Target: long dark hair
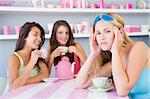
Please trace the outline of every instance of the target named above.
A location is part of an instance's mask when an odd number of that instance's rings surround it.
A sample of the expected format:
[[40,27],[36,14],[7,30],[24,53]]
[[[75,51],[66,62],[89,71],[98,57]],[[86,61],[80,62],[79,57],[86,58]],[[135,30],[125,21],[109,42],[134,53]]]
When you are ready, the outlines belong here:
[[38,49],[40,49],[44,43],[45,39],[45,34],[44,30],[42,26],[35,22],[26,22],[22,27],[19,34],[19,37],[16,44],[15,52],[20,50],[24,47],[25,43],[25,39],[28,35],[32,28],[32,27],[36,27],[40,29],[41,33],[41,39],[42,41]]
[[[36,27],[40,29],[41,33],[41,44],[40,44],[38,49],[40,50],[45,41],[45,32],[42,26],[39,24],[35,22],[26,22],[22,27],[19,33],[19,37],[16,44],[15,52],[19,51],[19,50],[23,49],[23,48],[25,44],[25,39],[28,35],[32,28],[32,27]],[[44,61],[42,62],[46,63],[44,59],[40,58],[39,58],[36,64],[36,67],[38,67],[38,72],[39,70],[38,62],[40,61]]]
[[56,38],[56,34],[57,30],[60,26],[64,26],[68,28],[69,36],[69,38],[66,44],[67,47],[71,45],[75,45],[73,34],[71,30],[71,28],[69,24],[64,20],[59,20],[55,22],[53,27],[51,36],[49,42],[51,49],[50,50],[51,54],[58,46],[60,46],[59,42],[57,42]]
[[[63,20],[59,20],[55,22],[53,27],[51,36],[49,42],[50,46],[51,50],[50,48],[50,53],[52,53],[58,46],[62,46],[61,45],[56,39],[56,33],[58,29],[60,26],[64,26],[68,28],[69,36],[69,38],[66,44],[67,47],[72,46],[76,45],[75,44],[73,34],[71,30],[71,28],[69,24],[68,25],[67,21]],[[71,64],[73,61],[73,55],[75,54],[71,53],[67,53],[66,56],[68,56],[70,60]],[[59,56],[54,59],[54,64],[57,64],[61,58],[63,56]]]

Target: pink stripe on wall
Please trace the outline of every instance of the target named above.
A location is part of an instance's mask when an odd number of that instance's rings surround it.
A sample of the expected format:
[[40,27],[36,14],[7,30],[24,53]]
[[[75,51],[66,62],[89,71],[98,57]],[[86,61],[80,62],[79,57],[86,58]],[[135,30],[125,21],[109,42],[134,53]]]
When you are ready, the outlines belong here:
[[89,91],[86,89],[75,89],[74,87],[74,89],[70,94],[68,97],[68,99],[87,99],[88,93]]
[[43,99],[47,98],[51,95],[62,86],[64,85],[66,81],[64,80],[56,82],[55,82],[51,84],[49,84],[51,85],[47,87],[36,94],[29,99],[38,99],[36,98],[42,99],[43,97]]

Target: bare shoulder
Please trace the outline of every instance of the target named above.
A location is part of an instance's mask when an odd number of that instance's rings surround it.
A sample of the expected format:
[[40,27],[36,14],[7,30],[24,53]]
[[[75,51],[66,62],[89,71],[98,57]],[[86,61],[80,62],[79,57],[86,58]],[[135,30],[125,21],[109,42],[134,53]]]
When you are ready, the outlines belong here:
[[13,61],[12,62],[16,61],[20,62],[19,61],[18,57],[14,54],[11,54],[9,58],[9,61]]
[[136,61],[137,63],[140,62],[145,62],[147,60],[148,56],[148,49],[149,49],[147,45],[143,42],[141,41],[139,41],[135,43],[131,49],[129,54],[129,58],[132,62],[133,60]]
[[77,42],[76,41],[75,46],[78,48],[82,48],[81,44]]
[[131,51],[138,51],[142,52],[147,51],[147,53],[149,48],[143,41],[140,41],[136,42],[133,46]]
[[19,61],[18,57],[14,54],[11,54],[8,61],[8,67],[14,66],[13,67],[15,66],[18,67],[20,62]]
[[80,53],[85,53],[84,50],[84,49],[81,45],[80,43],[76,43],[75,46],[77,49],[78,50],[82,52]]

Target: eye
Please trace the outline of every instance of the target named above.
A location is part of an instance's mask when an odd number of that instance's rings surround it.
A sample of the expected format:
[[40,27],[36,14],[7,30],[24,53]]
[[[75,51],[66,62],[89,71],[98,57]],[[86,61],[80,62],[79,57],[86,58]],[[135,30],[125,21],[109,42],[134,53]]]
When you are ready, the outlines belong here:
[[102,33],[100,32],[96,32],[96,35],[100,35]]
[[37,33],[32,34],[35,36],[37,36]]
[[69,34],[69,32],[66,32],[66,34]]
[[60,34],[64,33],[60,31],[61,32],[57,32]]
[[39,36],[42,37],[42,34],[40,32]]
[[106,30],[106,33],[110,33],[111,31],[110,30]]

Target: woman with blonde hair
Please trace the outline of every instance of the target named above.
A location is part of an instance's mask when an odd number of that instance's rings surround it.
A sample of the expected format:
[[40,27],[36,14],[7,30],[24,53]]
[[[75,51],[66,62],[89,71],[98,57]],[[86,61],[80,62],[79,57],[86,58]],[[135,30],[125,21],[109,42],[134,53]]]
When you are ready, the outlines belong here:
[[[76,79],[76,87],[81,88],[86,88],[92,85],[91,79],[96,76],[101,76],[110,77],[112,76],[115,87],[118,95],[121,96],[125,96],[129,95],[132,99],[139,99],[146,98],[146,99],[150,98],[150,64],[149,52],[148,47],[144,42],[140,41],[134,43],[127,35],[124,29],[124,23],[122,17],[117,14],[113,13],[108,13],[106,14],[101,14],[97,16],[94,22],[93,28],[93,32],[90,39],[90,43],[91,53],[82,67],[79,72]],[[92,65],[94,62],[95,61],[95,65]]]

